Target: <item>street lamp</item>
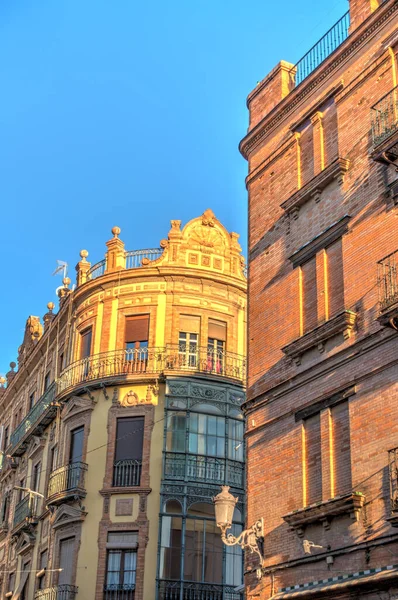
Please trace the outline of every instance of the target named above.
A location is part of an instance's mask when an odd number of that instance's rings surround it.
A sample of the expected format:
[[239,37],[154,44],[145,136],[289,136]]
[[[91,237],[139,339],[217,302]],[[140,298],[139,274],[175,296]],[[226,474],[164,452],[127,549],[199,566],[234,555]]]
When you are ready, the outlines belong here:
[[232,527],[233,514],[238,498],[229,493],[229,486],[222,486],[222,490],[213,500],[215,507],[216,524],[221,530],[221,538],[224,544],[228,546],[238,545],[243,549],[250,549],[250,553],[255,553],[259,556],[260,562],[260,567],[256,569],[258,579],[261,579],[262,574],[261,569],[263,562],[264,523],[262,518],[256,521],[249,529],[245,530],[237,537],[226,533],[227,529]]

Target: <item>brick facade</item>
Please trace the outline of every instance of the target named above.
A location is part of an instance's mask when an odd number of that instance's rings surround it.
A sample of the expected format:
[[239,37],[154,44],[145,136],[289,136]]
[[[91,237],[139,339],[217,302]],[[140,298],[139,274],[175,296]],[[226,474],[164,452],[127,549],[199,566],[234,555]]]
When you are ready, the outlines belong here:
[[[249,365],[246,410],[248,525],[263,516],[265,521],[263,578],[259,581],[249,571],[259,565],[249,556],[247,561],[246,598],[398,598],[398,567],[386,569],[398,563],[398,534],[394,498],[390,498],[389,450],[398,446],[397,412],[398,380],[397,286],[388,300],[387,314],[381,319],[376,264],[398,249],[398,207],[395,193],[398,121],[394,109],[388,115],[371,109],[397,85],[398,7],[397,1],[350,0],[350,23],[345,38],[320,64],[295,83],[303,66],[283,62],[249,94],[250,128],[240,147],[250,169],[246,180],[249,200]],[[383,128],[388,117],[390,129],[381,144],[375,136],[375,124]],[[304,539],[320,547],[306,554]],[[390,281],[398,282],[396,267],[389,270]]]

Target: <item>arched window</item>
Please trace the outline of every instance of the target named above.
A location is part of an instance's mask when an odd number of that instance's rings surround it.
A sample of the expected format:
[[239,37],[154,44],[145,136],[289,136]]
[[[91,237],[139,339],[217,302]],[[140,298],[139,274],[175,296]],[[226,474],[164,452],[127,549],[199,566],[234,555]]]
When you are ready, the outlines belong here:
[[[182,541],[182,516],[173,516],[163,515],[161,518],[161,542],[160,555],[159,574],[160,578],[180,580],[181,575],[181,563]],[[181,514],[181,506],[179,502],[175,500],[170,500],[166,502],[164,507],[166,512],[174,514]]]
[[223,545],[219,528],[216,526],[214,508],[211,504],[205,503],[195,503],[188,510],[188,516],[186,520],[185,545],[184,579],[188,581],[199,581],[217,583],[222,583],[223,561]]
[[174,514],[181,514],[182,512],[182,507],[180,503],[176,500],[168,500],[164,505],[164,512]]

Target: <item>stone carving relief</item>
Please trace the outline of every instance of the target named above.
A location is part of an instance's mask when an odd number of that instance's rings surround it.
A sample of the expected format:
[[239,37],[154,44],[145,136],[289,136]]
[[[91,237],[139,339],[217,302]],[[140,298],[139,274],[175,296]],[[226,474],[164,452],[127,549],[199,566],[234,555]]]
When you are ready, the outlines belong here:
[[140,405],[155,404],[154,400],[154,396],[157,397],[159,393],[159,388],[157,384],[153,385],[148,385],[147,388],[145,398],[140,399],[137,393],[132,390],[129,391],[123,398],[119,400],[119,404],[124,407],[128,407]]

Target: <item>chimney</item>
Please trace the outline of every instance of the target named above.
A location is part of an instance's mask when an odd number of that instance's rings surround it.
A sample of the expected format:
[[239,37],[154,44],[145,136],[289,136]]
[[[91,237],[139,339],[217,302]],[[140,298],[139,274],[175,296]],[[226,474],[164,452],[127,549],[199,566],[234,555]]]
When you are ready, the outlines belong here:
[[350,27],[349,32],[350,34],[362,24],[379,6],[383,0],[350,0]]

